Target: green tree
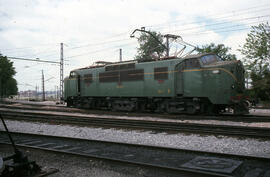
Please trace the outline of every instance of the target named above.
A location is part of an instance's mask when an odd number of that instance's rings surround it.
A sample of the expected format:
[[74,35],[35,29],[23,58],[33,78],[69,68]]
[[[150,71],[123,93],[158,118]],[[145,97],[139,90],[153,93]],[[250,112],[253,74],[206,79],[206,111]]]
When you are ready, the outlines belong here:
[[16,95],[18,93],[17,82],[14,78],[12,78],[8,80],[6,84],[6,90],[5,92],[7,96],[12,95]]
[[138,39],[139,47],[138,49],[137,47],[137,54],[135,57],[135,59],[140,60],[149,60],[157,58],[159,58],[162,56],[163,56],[165,49],[162,44],[163,42],[163,38],[161,34],[153,31],[150,31],[151,35],[143,32]]
[[262,23],[257,26],[252,26],[252,30],[251,31],[248,35],[245,43],[240,51],[245,57],[245,58],[244,62],[248,69],[257,74],[262,74],[265,70],[269,70],[270,52],[270,27],[268,23],[268,21],[266,24]]
[[2,56],[0,53],[0,95],[1,99],[3,96],[8,96],[12,94],[17,94],[17,83],[15,79],[12,77],[16,74],[15,69],[13,66],[13,62],[9,61],[6,56]]
[[252,92],[253,90],[255,94],[254,97],[257,97],[261,99],[262,100],[269,100],[270,98],[270,72],[269,70],[265,70],[260,74],[255,73],[257,72],[252,71],[250,75],[250,77],[252,80]]
[[220,44],[216,45],[213,43],[210,44],[204,45],[201,47],[197,47],[196,51],[200,53],[213,53],[219,56],[222,60],[226,61],[227,60],[236,60],[236,56],[234,54],[230,54],[229,51],[232,49],[228,47],[224,47],[226,46],[224,44]]
[[241,49],[239,51],[245,56],[244,60],[244,64],[246,68],[246,70],[250,77],[252,81],[252,89],[255,93],[255,96],[263,100],[269,100],[270,98],[270,72],[269,68],[270,54],[270,27],[268,21],[267,23],[263,23],[258,25],[259,26],[252,26],[252,30],[248,34],[245,43]]

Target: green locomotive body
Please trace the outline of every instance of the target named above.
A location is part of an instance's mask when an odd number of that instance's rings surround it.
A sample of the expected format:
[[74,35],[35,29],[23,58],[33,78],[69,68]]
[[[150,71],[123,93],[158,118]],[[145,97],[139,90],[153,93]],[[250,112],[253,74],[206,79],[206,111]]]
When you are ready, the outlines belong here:
[[220,112],[226,108],[233,108],[236,113],[243,113],[247,111],[244,102],[244,70],[240,61],[221,61],[216,55],[210,54],[202,54],[198,55],[194,55],[184,58],[170,58],[154,61],[143,61],[145,62],[132,61],[108,64],[103,66],[97,66],[79,69],[71,71],[70,76],[65,78],[64,85],[65,89],[64,98],[68,106],[84,107],[89,108],[101,108],[130,111],[135,110],[149,110],[158,112],[181,113],[216,113]]

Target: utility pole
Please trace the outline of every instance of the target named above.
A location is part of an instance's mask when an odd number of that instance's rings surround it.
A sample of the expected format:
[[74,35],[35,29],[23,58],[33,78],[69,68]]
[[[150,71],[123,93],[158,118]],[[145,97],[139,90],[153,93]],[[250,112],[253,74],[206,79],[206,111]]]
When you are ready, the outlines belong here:
[[57,99],[57,86],[55,84],[55,91],[54,89],[55,94],[54,94],[56,101]]
[[36,88],[35,99],[38,100],[38,86],[36,84],[35,90]]
[[61,43],[60,46],[60,103],[62,98],[63,98],[63,66],[64,62],[63,57],[64,57],[63,54],[63,43]]
[[58,85],[56,89],[57,89],[57,100],[59,97],[59,90]]
[[169,34],[165,34],[167,35],[162,36],[166,38],[166,56],[169,57],[169,49],[170,51],[169,40],[170,38],[176,40],[177,38],[181,38],[181,36]]
[[122,51],[121,47],[119,51],[120,53],[119,52],[120,62],[122,62]]
[[44,78],[43,69],[42,72],[42,100],[45,101],[45,89],[44,82]]
[[170,48],[169,43],[169,38],[170,37],[166,36],[166,48],[167,46],[166,51],[166,56],[169,57],[169,46]]

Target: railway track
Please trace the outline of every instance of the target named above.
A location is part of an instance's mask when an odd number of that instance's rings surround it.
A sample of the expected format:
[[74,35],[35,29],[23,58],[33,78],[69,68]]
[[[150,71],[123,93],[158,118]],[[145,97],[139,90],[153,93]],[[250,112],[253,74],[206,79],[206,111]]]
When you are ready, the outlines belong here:
[[86,126],[97,126],[115,128],[134,129],[159,131],[164,132],[185,132],[201,134],[203,133],[217,135],[228,135],[247,136],[255,138],[270,138],[270,128],[251,127],[241,126],[216,125],[210,124],[185,123],[177,122],[160,121],[140,120],[129,119],[119,118],[110,118],[109,116],[103,117],[101,116],[97,117],[69,115],[63,115],[59,113],[42,113],[38,112],[22,111],[6,110],[0,109],[1,113],[5,119],[17,120],[36,121],[46,122],[53,123],[70,124],[74,124]]
[[[28,148],[33,148],[48,151],[52,151],[56,153],[63,153],[92,158],[110,161],[117,162],[123,165],[130,164],[154,168],[157,170],[166,170],[173,173],[184,176],[217,177],[225,176],[232,177],[270,177],[270,159],[261,157],[245,156],[198,151],[187,150],[170,148],[122,143],[103,141],[69,138],[53,136],[19,133],[14,133],[13,131],[12,136],[17,146]],[[10,144],[6,132],[0,131],[0,144]]]
[[[186,114],[178,115],[169,114],[145,113],[134,113],[132,112],[127,114],[130,116],[139,117],[145,117],[162,118],[167,119],[188,120],[218,120],[223,121],[244,122],[270,122],[270,117],[268,116],[243,115],[224,114],[218,115],[184,115]],[[1,104],[0,102],[0,108],[3,108],[15,110],[29,110],[55,112],[77,113],[87,114],[104,115],[104,113],[113,116],[122,116],[126,114],[122,112],[115,112],[104,110],[88,110],[84,109],[70,108],[62,106],[57,106],[49,105],[51,106],[43,105],[39,105],[29,104],[23,105],[5,104]]]

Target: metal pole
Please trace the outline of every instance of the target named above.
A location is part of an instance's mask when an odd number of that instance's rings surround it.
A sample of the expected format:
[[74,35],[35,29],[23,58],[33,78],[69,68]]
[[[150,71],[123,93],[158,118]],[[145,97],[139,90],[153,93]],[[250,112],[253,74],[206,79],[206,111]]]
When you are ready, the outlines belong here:
[[14,147],[14,152],[18,152],[18,151],[14,142],[10,134],[5,122],[1,114],[0,113],[0,117],[4,126],[5,129],[11,142],[13,149]]
[[37,86],[36,84],[35,91],[35,100],[38,100],[38,91]]
[[57,86],[55,84],[55,95],[54,93],[55,96],[56,101],[57,99]]
[[[169,45],[169,40],[170,38],[176,40],[178,38],[182,39],[181,36],[174,35],[170,34],[165,34],[167,35],[162,36],[166,38],[166,56],[169,57],[170,46]],[[183,40],[181,41],[185,43]]]
[[122,51],[121,47],[119,51],[120,53],[120,62],[122,62]]
[[45,101],[45,89],[44,82],[44,78],[43,69],[42,72],[42,100]]
[[61,46],[60,49],[60,102],[63,97],[63,43],[61,43],[60,46]]
[[58,100],[58,86],[56,86],[56,100]]
[[169,57],[169,36],[165,36],[166,38],[166,48],[167,46],[166,51],[166,56]]

